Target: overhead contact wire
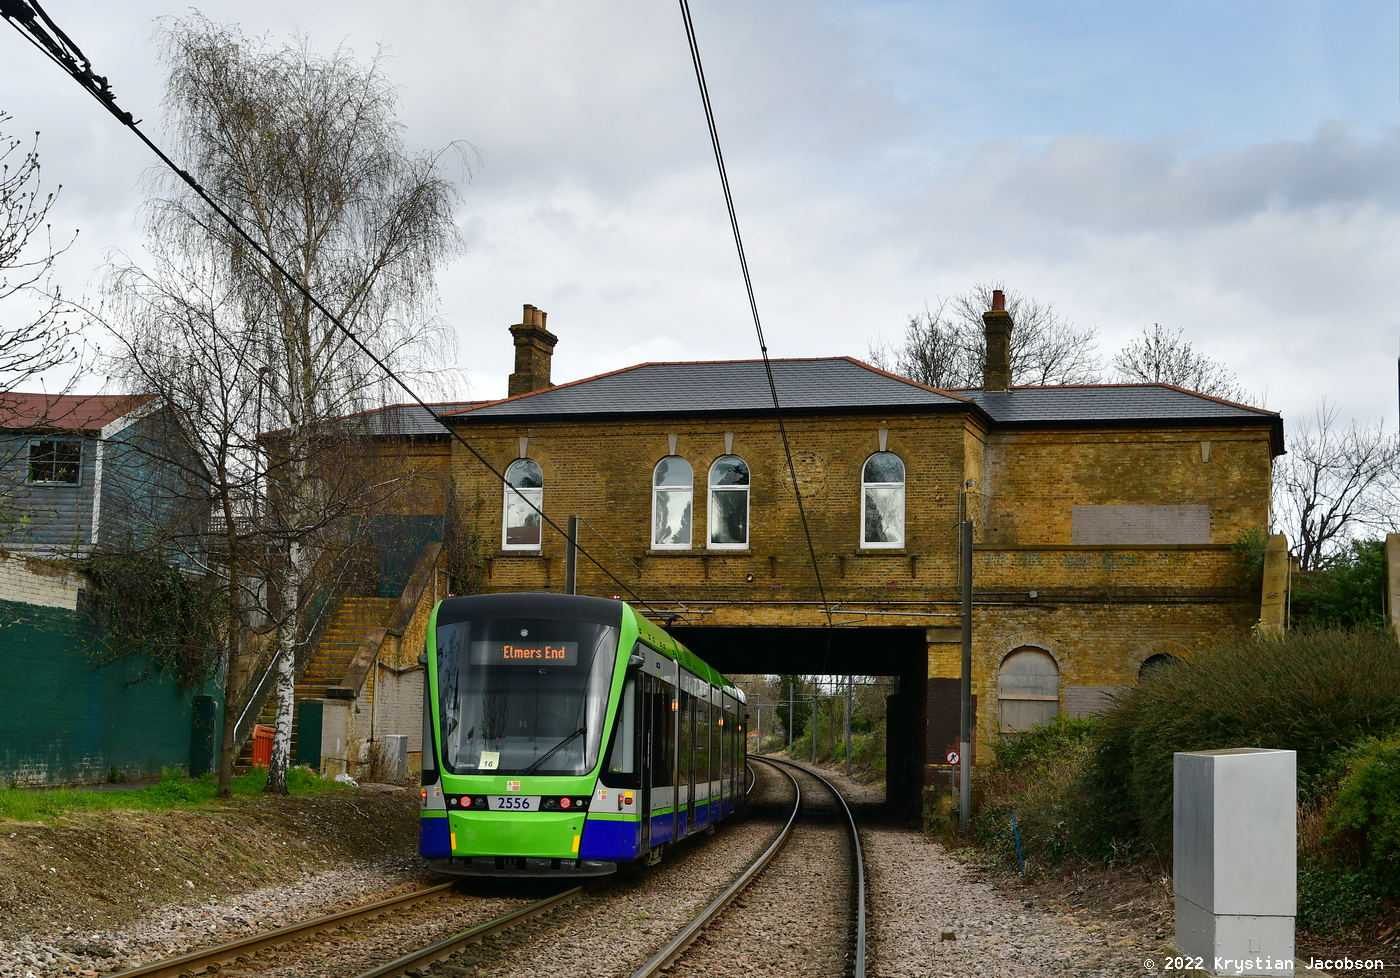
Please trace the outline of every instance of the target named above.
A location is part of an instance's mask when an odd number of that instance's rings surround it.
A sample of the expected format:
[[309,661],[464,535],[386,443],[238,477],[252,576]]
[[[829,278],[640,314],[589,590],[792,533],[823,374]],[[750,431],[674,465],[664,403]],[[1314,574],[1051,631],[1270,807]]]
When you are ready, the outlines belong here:
[[833,622],[803,502],[783,413],[749,270],[712,106],[708,91],[688,0],[679,0],[688,42],[727,210],[754,325],[757,336],[798,511],[821,602],[826,615],[828,628],[827,651],[829,655]]
[[[118,106],[106,78],[95,74],[89,61],[81,51],[43,10],[37,0],[0,0],[0,15],[10,22],[20,34],[75,80],[122,124],[129,129],[242,239],[263,259],[289,282],[293,288],[342,333],[418,406],[437,422],[499,481],[512,491],[552,529],[567,540],[568,534],[527,497],[505,479],[504,475],[458,432],[444,421],[445,416],[435,411],[295,276],[242,227],[241,223],[215,200],[192,175],[179,166],[139,128],[138,120]],[[585,549],[575,543],[579,551],[610,580],[652,614],[660,614]],[[61,39],[62,44],[45,31],[44,24]]]

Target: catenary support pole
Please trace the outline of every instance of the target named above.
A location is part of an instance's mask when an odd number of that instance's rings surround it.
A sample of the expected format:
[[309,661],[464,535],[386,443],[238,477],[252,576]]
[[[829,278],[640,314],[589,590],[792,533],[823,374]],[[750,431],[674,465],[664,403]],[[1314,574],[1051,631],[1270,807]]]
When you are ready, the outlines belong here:
[[567,521],[565,577],[565,594],[577,594],[577,554],[579,519],[578,515],[569,515]]
[[971,702],[972,658],[972,618],[973,522],[966,519],[960,525],[960,551],[962,599],[961,665],[960,676],[960,745],[959,749],[960,799],[960,830],[966,830],[970,816],[970,778],[972,710]]
[[755,752],[761,753],[762,749],[762,715],[761,692],[755,692],[755,714],[757,719],[756,726],[756,739]]
[[845,774],[849,777],[851,773],[851,730],[853,685],[854,677],[848,677],[845,707]]
[[811,761],[814,766],[817,762],[818,756],[817,746],[818,732],[819,727],[818,720],[818,693],[815,681],[812,696],[812,756]]

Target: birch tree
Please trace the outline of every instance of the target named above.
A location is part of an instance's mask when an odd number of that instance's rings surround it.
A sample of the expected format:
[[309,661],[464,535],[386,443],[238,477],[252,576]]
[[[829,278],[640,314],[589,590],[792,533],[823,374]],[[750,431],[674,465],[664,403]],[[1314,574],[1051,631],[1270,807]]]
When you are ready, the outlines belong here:
[[[176,178],[161,173],[153,179],[147,205],[147,236],[168,256],[146,272],[129,263],[111,278],[119,290],[143,280],[158,293],[198,295],[197,282],[218,280],[220,286],[201,299],[218,311],[199,318],[180,348],[196,372],[236,371],[239,394],[238,479],[263,482],[256,514],[229,501],[228,519],[244,519],[266,555],[260,568],[276,666],[276,731],[267,791],[285,794],[293,721],[293,695],[298,659],[304,658],[317,589],[341,571],[355,532],[382,486],[370,485],[346,448],[346,417],[382,405],[391,386],[382,366],[414,378],[450,356],[450,337],[436,317],[435,272],[461,246],[453,218],[459,192],[439,166],[457,147],[426,154],[409,151],[396,117],[398,101],[378,56],[362,62],[343,47],[323,57],[302,37],[278,44],[196,16],[167,22],[157,34],[166,71],[165,122],[172,155],[289,272],[297,277],[371,352],[364,353]],[[116,328],[129,330],[126,355],[157,362],[151,342],[135,331],[155,329],[149,318],[131,317]],[[161,329],[191,330],[184,318],[162,318]],[[250,426],[246,397],[252,395],[262,424]],[[158,372],[140,370],[148,387],[159,391]],[[260,439],[257,427],[277,433]],[[193,411],[190,426],[204,423]]]

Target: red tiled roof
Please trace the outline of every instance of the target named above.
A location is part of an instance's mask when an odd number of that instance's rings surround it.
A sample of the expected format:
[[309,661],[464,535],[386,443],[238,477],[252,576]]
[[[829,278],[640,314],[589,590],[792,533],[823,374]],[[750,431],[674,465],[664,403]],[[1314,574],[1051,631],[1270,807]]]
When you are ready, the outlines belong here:
[[152,399],[150,395],[51,395],[39,393],[12,392],[0,395],[0,428],[39,428],[49,430],[80,431],[97,431],[107,424],[135,410]]

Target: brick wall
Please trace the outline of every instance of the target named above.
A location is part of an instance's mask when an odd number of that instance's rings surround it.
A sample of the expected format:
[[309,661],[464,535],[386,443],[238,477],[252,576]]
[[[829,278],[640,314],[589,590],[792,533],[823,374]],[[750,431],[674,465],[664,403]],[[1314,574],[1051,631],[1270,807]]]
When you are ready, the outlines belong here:
[[[1115,688],[1136,682],[1141,663],[1156,650],[1190,656],[1221,632],[1248,626],[1257,616],[1234,588],[1229,544],[1241,531],[1267,522],[1270,462],[1267,430],[1241,427],[988,432],[969,414],[909,414],[788,419],[789,436],[827,600],[849,610],[880,614],[864,624],[946,626],[956,619],[929,617],[958,611],[957,526],[960,488],[969,479],[968,507],[976,523],[974,669],[978,737],[984,746],[998,735],[997,673],[1006,654],[1026,644],[1049,652],[1060,670],[1061,709],[1100,709]],[[520,454],[520,438],[544,474],[543,511],[562,527],[570,513],[585,519],[580,541],[621,583],[579,558],[579,592],[607,596],[633,590],[658,610],[704,609],[704,625],[819,626],[825,621],[778,434],[771,419],[695,419],[463,424],[462,434],[501,472]],[[546,526],[538,553],[500,550],[503,491],[498,481],[458,445],[450,463],[458,501],[469,510],[478,499],[490,590],[562,589],[564,579],[564,539]],[[1073,545],[1074,506],[1208,506],[1210,540],[1187,545]],[[863,463],[880,448],[880,430],[906,465],[906,545],[896,550],[863,551],[860,546],[860,482]],[[752,473],[750,546],[744,551],[707,551],[707,467],[725,452],[726,434]],[[651,549],[652,469],[670,450],[670,435],[694,471],[693,544],[688,552]],[[928,678],[947,681],[959,675],[958,630],[941,627],[929,629]],[[947,733],[948,718],[930,701],[928,750]]]

